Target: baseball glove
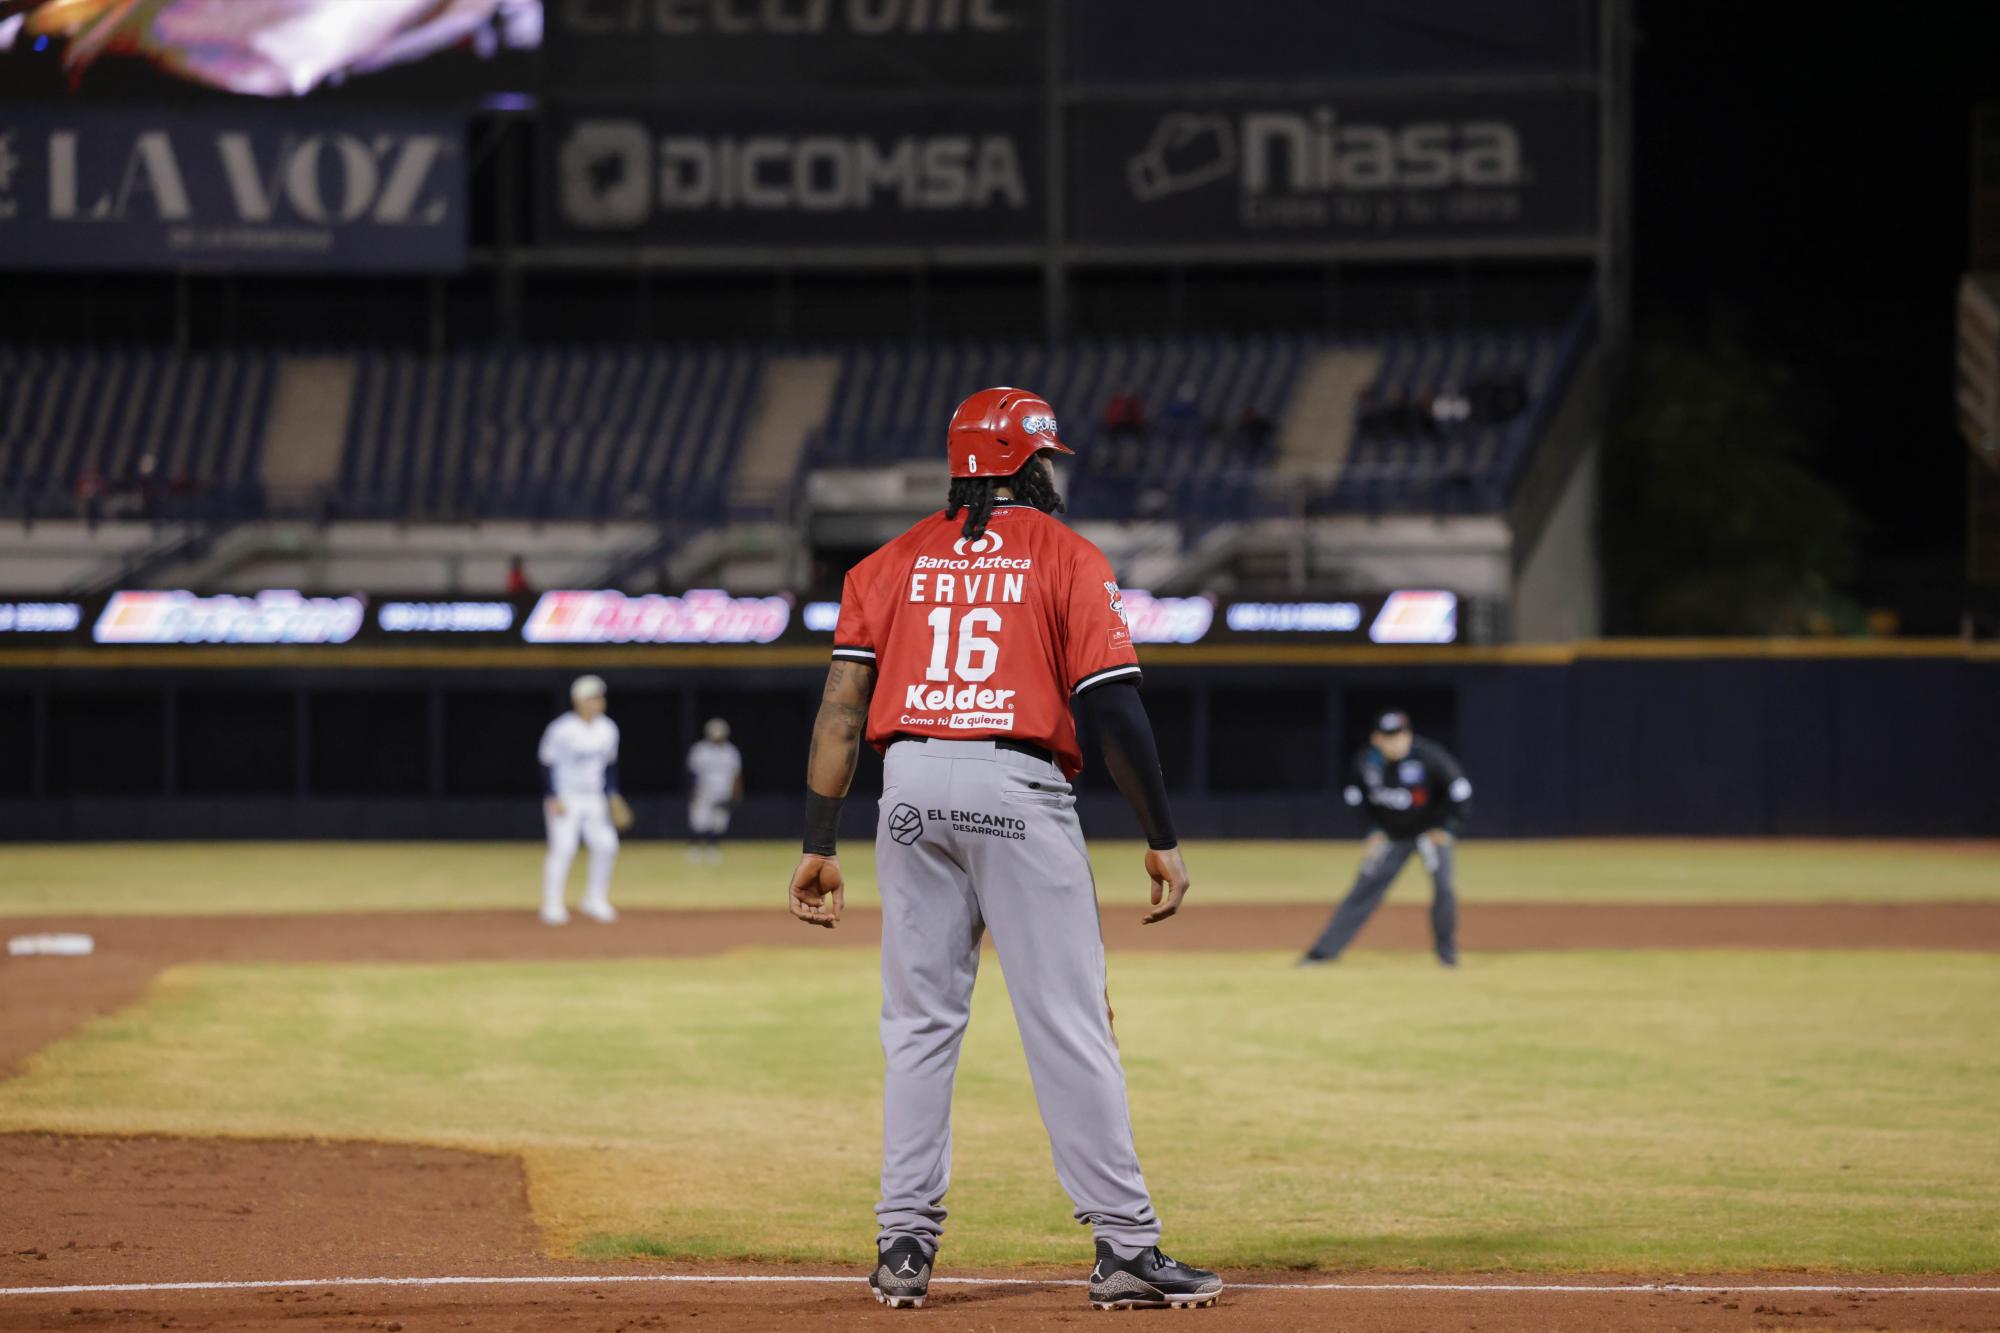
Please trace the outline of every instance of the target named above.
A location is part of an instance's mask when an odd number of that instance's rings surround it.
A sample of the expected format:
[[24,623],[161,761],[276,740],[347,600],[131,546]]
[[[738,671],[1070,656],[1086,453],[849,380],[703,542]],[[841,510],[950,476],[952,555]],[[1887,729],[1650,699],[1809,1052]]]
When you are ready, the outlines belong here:
[[621,833],[630,831],[636,820],[631,806],[621,794],[614,794],[609,797],[608,804],[611,821],[616,829]]

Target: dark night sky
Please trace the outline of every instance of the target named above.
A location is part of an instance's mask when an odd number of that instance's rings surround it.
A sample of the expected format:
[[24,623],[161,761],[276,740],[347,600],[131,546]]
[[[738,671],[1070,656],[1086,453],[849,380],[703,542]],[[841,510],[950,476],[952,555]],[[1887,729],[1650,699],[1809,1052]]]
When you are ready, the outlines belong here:
[[1815,451],[1822,475],[1847,494],[1863,518],[1863,567],[1855,589],[1863,598],[1902,601],[1932,585],[1954,606],[1962,579],[1965,462],[1951,410],[1952,322],[1956,283],[1967,262],[1970,107],[2000,98],[2000,5],[1761,3],[1757,0],[1641,0],[1638,9],[1635,186],[1635,281],[1640,335],[1701,318],[1712,300],[1746,312],[1759,349],[1824,385],[1829,412]]

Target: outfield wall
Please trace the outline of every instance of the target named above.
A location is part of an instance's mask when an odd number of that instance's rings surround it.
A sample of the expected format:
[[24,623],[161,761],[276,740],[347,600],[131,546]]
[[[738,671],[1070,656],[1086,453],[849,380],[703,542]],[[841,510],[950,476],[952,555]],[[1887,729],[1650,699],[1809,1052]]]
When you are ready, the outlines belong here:
[[[2000,836],[2000,652],[1948,643],[1863,651],[1846,645],[1666,644],[1544,649],[1219,651],[1200,648],[1149,652],[1147,695],[1185,836],[1346,837],[1360,825],[1337,801],[1340,774],[1375,710],[1398,705],[1461,756],[1477,788],[1471,832],[1482,836],[1721,835]],[[297,650],[208,648],[0,656],[0,839],[539,837],[535,741],[575,673],[595,669],[608,679],[625,740],[622,769],[648,834],[677,837],[683,830],[681,755],[707,716],[729,717],[746,757],[748,794],[737,828],[751,836],[790,836],[823,662],[813,649],[301,653]],[[1082,780],[1086,826],[1098,836],[1127,836],[1132,823],[1095,770]],[[866,756],[856,791],[874,791],[880,764]],[[868,827],[873,803],[856,801],[851,836]]]

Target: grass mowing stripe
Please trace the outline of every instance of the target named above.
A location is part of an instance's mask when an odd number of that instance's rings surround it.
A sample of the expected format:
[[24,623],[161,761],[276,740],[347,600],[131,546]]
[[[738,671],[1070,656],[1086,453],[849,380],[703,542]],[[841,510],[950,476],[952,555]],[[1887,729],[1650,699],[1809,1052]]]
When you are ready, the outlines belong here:
[[[538,901],[541,849],[537,843],[246,843],[16,844],[0,848],[0,917],[87,913],[125,915],[512,909],[531,912]],[[2000,902],[2000,843],[1677,840],[1484,841],[1473,836],[1462,847],[1457,884],[1467,903],[1605,903]],[[720,867],[688,866],[677,845],[642,840],[625,843],[618,869],[614,896],[628,907],[740,907],[778,904],[798,854],[795,843],[730,842]],[[1318,842],[1213,841],[1188,847],[1196,901],[1334,904],[1349,885],[1359,850],[1358,839]],[[1104,902],[1139,904],[1146,895],[1139,843],[1093,842],[1093,863]],[[872,847],[858,839],[842,850],[851,903],[876,902]],[[1420,869],[1410,869],[1396,892],[1419,902],[1429,890]]]
[[[1219,1268],[1710,1272],[1786,1268],[1980,1273],[2000,1268],[2000,1145],[1989,1131],[2000,1071],[1988,1034],[2000,997],[2000,960],[1984,954],[1821,953],[1529,953],[1476,959],[1448,975],[1418,956],[1362,956],[1336,972],[1297,973],[1276,953],[1114,956],[1112,983],[1141,1156],[1177,1244]],[[880,1082],[877,961],[870,953],[772,951],[709,959],[548,964],[209,966],[171,970],[140,1005],[93,1022],[0,1087],[0,1129],[391,1140],[510,1152],[525,1161],[532,1203],[556,1251],[594,1260],[837,1262],[852,1255],[875,1200]],[[1045,1262],[1071,1253],[1077,1237],[1043,1151],[1039,1116],[997,969],[987,970],[959,1071],[952,1242],[955,1259],[979,1267]],[[802,1137],[800,1123],[852,1128]]]

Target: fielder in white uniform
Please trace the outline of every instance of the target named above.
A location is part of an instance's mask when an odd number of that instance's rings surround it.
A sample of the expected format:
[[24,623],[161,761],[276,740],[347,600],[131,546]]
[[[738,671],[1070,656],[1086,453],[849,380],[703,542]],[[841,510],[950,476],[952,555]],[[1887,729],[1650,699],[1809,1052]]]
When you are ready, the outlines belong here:
[[608,895],[620,839],[612,820],[612,806],[619,798],[617,772],[619,729],[606,714],[606,686],[598,676],[588,675],[576,679],[571,690],[573,709],[554,720],[544,732],[539,745],[539,759],[544,771],[545,811],[549,849],[545,859],[541,919],[548,925],[563,925],[569,920],[564,889],[580,838],[589,848],[586,889],[579,909],[587,916],[606,924],[617,919]]
[[709,719],[704,728],[704,739],[691,746],[686,763],[693,784],[689,810],[690,841],[687,858],[692,862],[706,860],[720,862],[720,839],[727,829],[733,804],[742,798],[742,762],[739,750],[729,741],[730,729],[725,719]]

